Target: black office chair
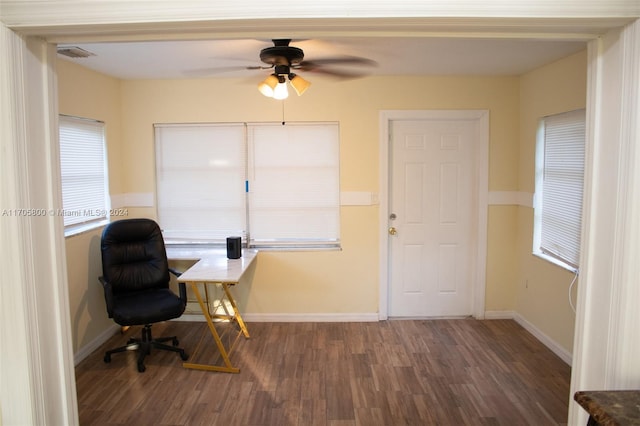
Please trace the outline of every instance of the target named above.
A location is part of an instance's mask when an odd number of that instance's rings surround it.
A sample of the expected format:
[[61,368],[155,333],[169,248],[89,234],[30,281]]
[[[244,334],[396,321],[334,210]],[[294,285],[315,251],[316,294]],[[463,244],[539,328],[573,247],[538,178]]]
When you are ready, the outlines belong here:
[[[179,342],[176,336],[152,339],[151,324],[180,317],[186,308],[186,290],[184,282],[179,284],[179,298],[169,287],[169,271],[179,276],[178,272],[169,269],[163,237],[157,223],[149,219],[124,219],[107,225],[102,234],[101,246],[103,273],[99,280],[103,285],[108,316],[121,326],[143,325],[142,338],[131,338],[125,346],[107,351],[104,357],[106,363],[111,362],[111,354],[131,350],[138,350],[137,368],[140,373],[145,371],[144,359],[150,352],[152,347],[177,352],[184,361],[189,358],[183,349],[177,347]],[[162,343],[172,341],[173,346]]]

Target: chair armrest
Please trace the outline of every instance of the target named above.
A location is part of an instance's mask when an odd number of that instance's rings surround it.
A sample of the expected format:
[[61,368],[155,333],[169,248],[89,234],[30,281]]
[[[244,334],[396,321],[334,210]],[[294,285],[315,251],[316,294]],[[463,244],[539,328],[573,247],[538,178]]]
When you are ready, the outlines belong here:
[[187,299],[186,286],[184,282],[179,282],[178,285],[180,298],[185,304],[187,303]]
[[[178,282],[179,294],[180,299],[186,304],[187,302],[186,286],[184,282]],[[177,277],[181,276],[182,272],[176,270],[172,268],[168,268],[170,273]]]
[[101,275],[98,279],[102,285],[104,290],[106,306],[109,318],[113,318],[113,304],[114,298],[111,284],[104,279]]

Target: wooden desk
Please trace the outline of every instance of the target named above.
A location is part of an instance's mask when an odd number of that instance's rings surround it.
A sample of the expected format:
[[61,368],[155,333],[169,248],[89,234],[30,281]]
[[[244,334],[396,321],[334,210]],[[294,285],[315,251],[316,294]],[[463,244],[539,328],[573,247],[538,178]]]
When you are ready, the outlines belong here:
[[640,425],[640,391],[636,390],[620,390],[618,391],[580,391],[575,393],[574,398],[590,415],[587,426],[619,426]]
[[[185,361],[182,365],[186,368],[235,373],[241,371],[232,365],[229,356],[238,338],[243,334],[245,338],[249,338],[249,333],[238,309],[229,287],[238,283],[257,255],[257,250],[247,249],[242,249],[242,257],[238,259],[227,259],[226,249],[207,249],[167,246],[167,255],[170,260],[185,260],[196,261],[196,263],[181,274],[177,281],[188,284],[195,295],[207,323],[208,327],[222,358],[224,365],[199,364]],[[201,285],[207,295],[207,286],[210,284],[218,285],[222,287],[225,296],[232,308],[232,312],[229,312],[223,303],[225,313],[211,312],[207,297],[206,305],[199,288]],[[214,319],[228,321],[237,324],[239,329],[231,344],[226,347],[214,323]],[[201,341],[192,354],[192,359],[196,357]]]

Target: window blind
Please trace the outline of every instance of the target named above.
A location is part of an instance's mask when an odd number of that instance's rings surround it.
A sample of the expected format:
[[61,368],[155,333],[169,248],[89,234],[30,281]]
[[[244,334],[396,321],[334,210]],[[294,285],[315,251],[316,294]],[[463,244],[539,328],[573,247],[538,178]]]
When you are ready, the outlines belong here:
[[249,159],[250,245],[255,246],[334,246],[339,244],[339,128],[337,123],[289,123],[285,126],[274,124],[248,124]]
[[186,242],[211,242],[220,243],[230,236],[246,237],[246,201],[245,184],[246,166],[245,125],[238,124],[156,124],[155,129],[156,153],[156,169],[158,221],[167,240]]
[[583,189],[585,145],[585,110],[579,110],[550,116],[544,118],[544,162],[540,219],[540,251],[577,268],[579,264]]
[[104,123],[92,120],[67,116],[59,116],[60,165],[63,200],[63,215],[65,227],[104,220],[109,218],[108,179],[104,133]]

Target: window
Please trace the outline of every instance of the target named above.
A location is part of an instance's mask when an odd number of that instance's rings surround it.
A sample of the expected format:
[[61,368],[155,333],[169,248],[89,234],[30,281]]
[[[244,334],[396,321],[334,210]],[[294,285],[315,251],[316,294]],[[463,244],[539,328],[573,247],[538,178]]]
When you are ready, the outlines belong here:
[[253,247],[337,247],[339,243],[339,136],[338,125],[334,123],[238,124],[156,124],[156,154],[158,219],[168,242],[197,243],[222,243],[227,236],[242,236],[244,242]]
[[577,110],[543,118],[539,126],[536,159],[536,184],[534,234],[534,253],[550,260],[568,269],[576,270],[579,266],[585,147],[585,110]]
[[199,124],[197,125],[156,125],[156,190],[158,217],[165,239],[180,242],[222,242],[228,236],[245,236],[246,224],[246,194],[245,190],[246,172],[245,125],[231,125]]
[[63,211],[58,213],[63,216],[66,235],[105,223],[109,219],[108,172],[106,157],[104,123],[99,121],[61,115],[59,121],[60,164],[63,201]]

